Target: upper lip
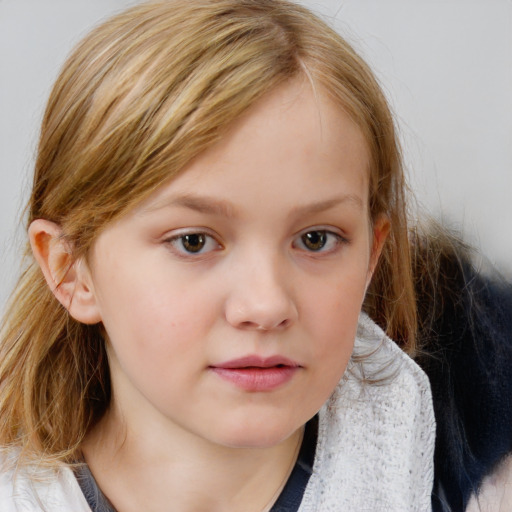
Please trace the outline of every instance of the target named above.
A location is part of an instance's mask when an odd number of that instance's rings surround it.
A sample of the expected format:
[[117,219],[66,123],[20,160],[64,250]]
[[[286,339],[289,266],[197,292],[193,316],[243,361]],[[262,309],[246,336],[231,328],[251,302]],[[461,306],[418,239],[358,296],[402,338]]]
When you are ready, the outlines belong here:
[[253,367],[260,368],[267,368],[279,366],[299,367],[300,365],[296,362],[290,359],[280,355],[275,355],[267,357],[263,357],[255,355],[249,355],[243,357],[227,361],[212,365],[215,368],[224,368],[229,369]]

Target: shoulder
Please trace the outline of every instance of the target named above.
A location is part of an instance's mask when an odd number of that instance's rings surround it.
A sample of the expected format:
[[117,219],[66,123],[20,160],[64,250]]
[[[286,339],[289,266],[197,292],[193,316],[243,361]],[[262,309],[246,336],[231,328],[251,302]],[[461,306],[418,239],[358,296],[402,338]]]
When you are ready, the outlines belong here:
[[321,502],[321,510],[330,510],[335,502],[341,509],[364,511],[376,510],[403,511],[430,511],[430,499],[433,477],[433,455],[435,436],[435,426],[429,382],[423,371],[366,316],[361,315],[353,362],[329,401],[320,413],[319,435],[313,474],[305,496],[314,506],[300,510],[317,510]]
[[505,512],[512,509],[512,456],[507,456],[495,470],[483,480],[478,495],[472,495],[465,512]]
[[2,506],[2,512],[91,512],[84,498],[71,470],[67,467],[63,467],[57,470],[52,470],[36,466],[16,467],[17,450],[0,452],[0,502]]

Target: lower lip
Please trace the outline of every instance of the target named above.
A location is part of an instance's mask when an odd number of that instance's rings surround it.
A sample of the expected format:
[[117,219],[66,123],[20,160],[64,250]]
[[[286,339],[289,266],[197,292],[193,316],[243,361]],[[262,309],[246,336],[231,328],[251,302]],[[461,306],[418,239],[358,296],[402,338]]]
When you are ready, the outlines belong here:
[[299,367],[285,366],[277,366],[266,368],[251,367],[245,368],[227,368],[211,367],[212,371],[225,380],[246,391],[262,392],[267,391],[271,391],[283,385],[291,380]]

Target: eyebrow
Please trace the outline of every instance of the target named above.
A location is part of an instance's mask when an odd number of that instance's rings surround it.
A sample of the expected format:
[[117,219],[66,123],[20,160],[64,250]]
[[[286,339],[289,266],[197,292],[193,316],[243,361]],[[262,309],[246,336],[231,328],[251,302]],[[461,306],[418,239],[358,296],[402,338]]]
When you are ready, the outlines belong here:
[[[239,210],[230,202],[206,196],[201,196],[189,194],[178,196],[172,196],[143,210],[148,213],[169,207],[181,207],[196,211],[200,213],[218,215],[228,218],[235,218],[239,216]],[[321,213],[328,210],[345,203],[353,204],[359,210],[363,210],[363,201],[361,197],[355,194],[346,194],[321,201],[295,207],[290,211],[290,216],[301,216],[309,214]]]
[[201,213],[218,215],[230,218],[238,216],[238,211],[230,202],[206,196],[201,196],[189,194],[178,196],[172,196],[145,209],[144,212],[151,212],[159,210],[163,208],[172,207],[180,207],[190,209]]
[[302,216],[300,215],[321,213],[337,206],[347,203],[351,203],[359,210],[363,210],[364,206],[362,198],[355,194],[347,194],[334,197],[333,198],[296,207],[292,211],[292,215]]

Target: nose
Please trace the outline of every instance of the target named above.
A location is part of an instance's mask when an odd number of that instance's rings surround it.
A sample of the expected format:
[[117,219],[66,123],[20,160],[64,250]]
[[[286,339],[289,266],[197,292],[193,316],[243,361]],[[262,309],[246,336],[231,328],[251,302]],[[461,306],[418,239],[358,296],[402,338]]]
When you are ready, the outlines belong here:
[[295,301],[290,287],[291,283],[286,271],[280,271],[279,267],[276,262],[266,261],[261,257],[252,263],[248,261],[235,265],[231,274],[231,289],[226,301],[225,310],[226,321],[238,329],[263,331],[282,330],[288,328],[297,320],[298,313]]

